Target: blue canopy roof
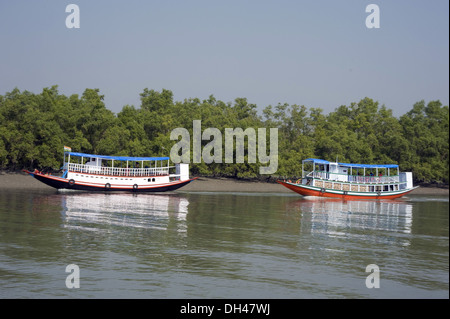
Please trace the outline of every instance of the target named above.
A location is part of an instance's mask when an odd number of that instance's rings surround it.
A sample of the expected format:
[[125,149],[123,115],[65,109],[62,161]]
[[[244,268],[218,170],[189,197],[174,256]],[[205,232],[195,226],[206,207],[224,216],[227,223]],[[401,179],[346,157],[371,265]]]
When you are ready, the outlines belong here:
[[313,162],[317,164],[330,164],[330,162],[325,160],[313,158],[309,158],[302,161],[305,162]]
[[[396,164],[362,164],[342,163],[338,163],[338,165],[347,167],[362,168],[397,168],[400,167]],[[303,162],[312,162],[315,164],[328,164],[333,163],[325,160],[312,158],[308,158],[308,159],[303,160]]]
[[64,152],[72,156],[86,157],[93,158],[97,158],[109,160],[130,161],[155,161],[168,160],[171,158],[167,157],[137,157],[117,156],[113,156],[99,155],[89,154],[74,152]]

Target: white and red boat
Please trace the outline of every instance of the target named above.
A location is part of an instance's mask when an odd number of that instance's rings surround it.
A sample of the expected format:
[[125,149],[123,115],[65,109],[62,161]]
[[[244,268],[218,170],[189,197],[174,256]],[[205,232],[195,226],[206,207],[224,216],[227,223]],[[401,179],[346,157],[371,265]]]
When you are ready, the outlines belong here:
[[189,164],[179,163],[169,167],[170,157],[137,157],[115,156],[97,155],[65,151],[64,156],[63,175],[59,176],[47,174],[37,171],[25,171],[40,181],[52,187],[59,189],[67,189],[89,191],[122,191],[145,192],[162,192],[175,190],[187,184],[197,178],[189,178]]
[[399,172],[399,166],[396,164],[383,164],[379,165],[330,162],[322,159],[310,158],[302,161],[302,178],[296,181],[277,181],[282,185],[295,192],[304,196],[312,196],[327,197],[347,199],[393,199],[398,198],[410,192],[419,186],[413,187],[412,172]]

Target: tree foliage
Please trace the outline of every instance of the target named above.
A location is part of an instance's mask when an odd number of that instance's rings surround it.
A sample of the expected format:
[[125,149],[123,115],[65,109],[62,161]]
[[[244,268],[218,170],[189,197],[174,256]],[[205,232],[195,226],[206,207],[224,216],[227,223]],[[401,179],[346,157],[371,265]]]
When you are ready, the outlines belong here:
[[[340,106],[328,114],[317,108],[308,108],[302,105],[279,104],[275,106],[268,106],[258,116],[257,107],[245,98],[238,98],[228,103],[218,100],[212,95],[206,99],[190,98],[180,101],[174,101],[172,91],[164,89],[160,92],[146,88],[140,95],[142,104],[138,107],[125,105],[117,115],[107,109],[98,89],[86,89],[80,97],[76,94],[66,96],[59,93],[56,85],[37,94],[17,89],[0,96],[0,168],[13,170],[25,168],[46,168],[59,169],[63,155],[63,146],[67,145],[80,152],[110,155],[149,156],[168,156],[175,141],[170,140],[170,132],[177,127],[188,129],[192,138],[193,134],[193,120],[201,120],[202,131],[209,127],[218,128],[224,136],[225,128],[278,128],[278,169],[275,176],[299,176],[301,171],[301,160],[310,157],[347,162],[376,164],[387,163],[399,163],[401,171],[412,171],[417,182],[434,182],[448,184],[449,168],[449,108],[436,101],[415,103],[410,111],[398,118],[394,117],[391,109],[369,98],[351,104]],[[248,163],[247,159],[242,163],[228,164],[222,163],[191,163],[191,173],[198,175],[223,175],[243,178],[259,176],[259,163]],[[209,141],[202,141],[203,148]]]

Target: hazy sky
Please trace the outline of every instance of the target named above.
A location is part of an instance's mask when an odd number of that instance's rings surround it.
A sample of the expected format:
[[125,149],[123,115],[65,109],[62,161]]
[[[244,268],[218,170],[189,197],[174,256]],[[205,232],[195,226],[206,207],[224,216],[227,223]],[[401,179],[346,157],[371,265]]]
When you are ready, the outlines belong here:
[[[42,89],[57,84],[62,95],[81,94],[85,88],[99,88],[107,107],[117,113],[127,104],[140,106],[140,94],[144,88],[172,90],[176,101],[197,97],[203,100],[212,94],[219,100],[231,102],[238,97],[245,97],[261,110],[269,104],[288,103],[322,108],[328,112],[343,104],[348,105],[367,96],[394,110],[397,116],[409,111],[414,103],[423,99],[427,102],[438,99],[446,106],[449,102],[449,0],[371,0],[324,0],[294,1],[236,0],[221,1],[209,0],[95,1],[69,0],[12,1],[0,0],[0,95],[16,88],[40,94]],[[80,29],[66,28],[66,5],[76,3],[80,10]],[[380,10],[380,28],[366,28],[366,6],[372,3],[377,4]]]

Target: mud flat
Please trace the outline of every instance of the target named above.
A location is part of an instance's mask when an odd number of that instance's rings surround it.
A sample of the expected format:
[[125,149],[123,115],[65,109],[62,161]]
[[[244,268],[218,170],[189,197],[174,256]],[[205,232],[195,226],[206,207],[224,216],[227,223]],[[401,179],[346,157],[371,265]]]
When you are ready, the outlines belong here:
[[[273,193],[293,193],[293,192],[282,186],[276,183],[272,183],[259,181],[254,181],[238,180],[230,178],[211,178],[201,177],[180,189],[180,191],[189,192],[250,192]],[[22,172],[17,172],[13,173],[7,172],[0,172],[0,189],[4,189],[43,190],[52,190],[54,189],[42,183],[28,175]],[[416,195],[449,195],[449,188],[425,187],[419,187],[419,188],[410,193]]]

